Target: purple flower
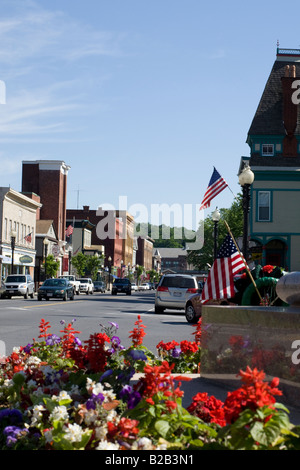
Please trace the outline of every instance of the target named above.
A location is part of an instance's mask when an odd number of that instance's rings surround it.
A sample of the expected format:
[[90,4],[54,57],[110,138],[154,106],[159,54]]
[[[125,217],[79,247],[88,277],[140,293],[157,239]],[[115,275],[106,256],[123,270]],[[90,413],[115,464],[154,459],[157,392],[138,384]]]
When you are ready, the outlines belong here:
[[46,345],[51,346],[52,346],[59,343],[61,340],[62,339],[58,336],[54,334],[51,335],[46,338]]
[[8,426],[4,428],[3,433],[7,438],[6,441],[6,445],[9,447],[15,444],[20,436],[20,435],[28,432],[29,431],[25,428],[21,428],[16,426]]
[[133,360],[147,360],[147,356],[145,354],[142,350],[135,350],[133,349],[129,351],[128,354]]
[[116,323],[115,322],[111,322],[109,321],[108,323],[117,329],[119,328],[119,325]]
[[111,369],[109,369],[105,371],[102,375],[99,380],[99,382],[102,382],[102,380],[107,378],[108,377],[113,374],[113,370]]
[[133,409],[138,404],[141,399],[141,395],[136,391],[129,385],[125,385],[121,391],[120,392],[120,397],[122,400],[127,402],[128,409]]
[[173,358],[177,358],[180,357],[181,353],[181,349],[179,348],[174,348],[172,351],[172,356]]
[[77,337],[76,338],[75,336],[74,341],[77,346],[81,346],[82,344],[81,340]]
[[30,351],[33,345],[29,343],[28,342],[27,346],[24,347],[24,350],[26,353],[30,353]]
[[103,394],[99,393],[100,394],[96,395],[93,394],[91,398],[87,400],[86,405],[87,410],[95,409],[97,404],[102,404],[105,398]]
[[0,422],[6,419],[11,425],[18,424],[23,422],[23,418],[22,414],[19,410],[15,409],[5,409],[0,411]]

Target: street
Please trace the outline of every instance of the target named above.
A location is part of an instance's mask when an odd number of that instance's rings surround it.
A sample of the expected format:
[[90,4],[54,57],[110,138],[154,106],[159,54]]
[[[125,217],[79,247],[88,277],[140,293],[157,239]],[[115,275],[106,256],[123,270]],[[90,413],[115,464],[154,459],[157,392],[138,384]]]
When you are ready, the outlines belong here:
[[49,332],[59,335],[63,327],[59,322],[64,321],[69,324],[74,318],[76,320],[73,325],[75,329],[81,332],[78,336],[83,341],[87,340],[90,334],[101,331],[101,324],[107,326],[109,321],[115,322],[119,325],[118,334],[124,347],[131,345],[130,333],[139,314],[145,326],[146,335],[144,339],[144,345],[155,353],[158,341],[185,340],[194,341],[192,334],[195,330],[193,326],[187,323],[183,310],[174,311],[168,310],[160,315],[154,313],[154,305],[155,291],[149,291],[141,292],[133,292],[131,296],[120,294],[113,296],[109,293],[95,293],[91,295],[81,294],[72,301],[69,300],[65,302],[59,299],[54,299],[50,301],[38,301],[36,297],[32,299],[14,298],[0,300],[0,337],[1,345],[5,347],[5,354],[9,355],[12,351],[14,346],[24,346],[39,337],[39,323],[42,318],[50,322],[51,328]]

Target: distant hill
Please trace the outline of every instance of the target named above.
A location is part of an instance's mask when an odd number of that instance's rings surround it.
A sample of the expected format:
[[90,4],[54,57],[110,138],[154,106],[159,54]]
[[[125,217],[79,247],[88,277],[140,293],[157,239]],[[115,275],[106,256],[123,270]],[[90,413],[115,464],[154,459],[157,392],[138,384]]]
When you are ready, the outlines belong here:
[[187,229],[183,227],[170,227],[163,224],[158,226],[148,223],[136,224],[136,235],[146,236],[145,234],[149,236],[154,242],[154,247],[179,248],[185,247],[186,243],[194,241],[196,236],[195,231]]

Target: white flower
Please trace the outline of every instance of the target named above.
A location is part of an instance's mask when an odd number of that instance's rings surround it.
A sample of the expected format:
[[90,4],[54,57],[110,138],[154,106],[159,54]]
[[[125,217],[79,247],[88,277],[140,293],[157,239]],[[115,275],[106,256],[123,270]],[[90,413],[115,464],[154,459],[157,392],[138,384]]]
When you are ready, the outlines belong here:
[[38,357],[34,356],[30,356],[27,361],[27,365],[38,365],[41,361]]
[[96,449],[97,450],[118,450],[119,448],[119,444],[115,443],[108,442],[107,440],[101,440],[101,441]]
[[67,408],[64,406],[56,406],[51,413],[49,417],[50,420],[68,420],[69,417],[68,414]]
[[44,436],[47,443],[51,443],[53,439],[52,435],[52,431],[50,430],[46,430],[48,431],[44,431]]
[[107,434],[107,426],[105,423],[104,425],[96,427],[95,430],[95,435],[96,439],[100,440],[104,440]]
[[35,405],[32,411],[32,414],[31,425],[35,425],[39,422],[40,422],[43,416],[43,413],[41,412],[45,411],[45,409],[43,405]]
[[67,391],[62,390],[59,394],[57,398],[58,398],[58,401],[63,400],[71,400],[71,398]]
[[84,432],[82,429],[79,425],[75,423],[76,424],[69,424],[68,427],[65,428],[65,432],[64,437],[71,442],[80,442],[82,439],[83,434],[84,436]]
[[84,417],[84,421],[87,426],[88,426],[96,421],[95,420],[98,418],[97,412],[96,414],[94,410],[90,410],[86,412],[85,411]]

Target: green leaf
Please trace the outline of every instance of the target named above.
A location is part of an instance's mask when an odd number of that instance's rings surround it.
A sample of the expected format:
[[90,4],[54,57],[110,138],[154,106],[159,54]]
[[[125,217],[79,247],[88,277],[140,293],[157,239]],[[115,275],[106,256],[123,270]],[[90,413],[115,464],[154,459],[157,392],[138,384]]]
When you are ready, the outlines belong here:
[[162,437],[166,438],[168,431],[169,433],[170,427],[170,426],[168,422],[164,420],[160,420],[156,421],[154,426],[156,430]]

